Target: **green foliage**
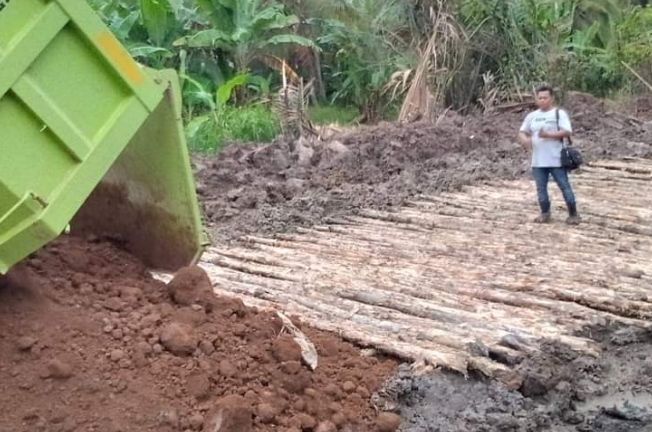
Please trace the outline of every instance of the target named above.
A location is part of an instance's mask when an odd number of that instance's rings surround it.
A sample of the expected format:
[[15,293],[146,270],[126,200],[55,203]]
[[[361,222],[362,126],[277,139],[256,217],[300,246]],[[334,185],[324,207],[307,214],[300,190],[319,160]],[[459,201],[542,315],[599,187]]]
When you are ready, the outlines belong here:
[[236,75],[223,84],[217,88],[216,97],[215,101],[217,107],[222,107],[226,105],[229,100],[230,100],[234,90],[238,87],[247,84],[250,78],[249,74],[243,73]]
[[[245,73],[236,75],[218,87],[214,94],[207,91],[201,83],[189,77],[185,77],[189,87],[194,89],[187,92],[186,105],[188,109],[186,113],[187,122],[186,135],[189,146],[192,150],[203,151],[218,150],[228,141],[265,141],[270,140],[278,134],[280,129],[279,121],[269,108],[262,104],[252,104],[241,107],[234,107],[227,104],[237,89],[259,81],[252,78],[258,78]],[[198,112],[193,112],[189,109],[200,107]],[[195,101],[190,105],[189,100]]]
[[567,87],[593,93],[600,96],[607,96],[629,85],[634,77],[625,69],[623,62],[634,67],[650,70],[652,51],[652,8],[630,7],[620,12],[617,16],[617,21],[611,22],[612,33],[609,39],[597,38],[599,23],[595,23],[575,32],[566,46],[572,54],[568,74]]
[[241,107],[225,106],[213,113],[201,115],[193,118],[186,127],[186,134],[189,147],[192,151],[207,152],[219,151],[226,143],[235,141],[260,142],[270,141],[280,133],[280,124],[273,112],[266,106],[258,104]]
[[[496,0],[462,0],[458,15],[465,26],[479,29],[471,47],[475,52],[471,59],[480,65],[476,70],[466,68],[472,74],[481,74],[489,72],[498,77],[500,87],[511,89],[529,89],[538,82],[551,82],[566,88],[586,91],[603,96],[623,86],[632,78],[623,70],[621,61],[627,58],[636,64],[641,64],[645,57],[646,48],[650,43],[650,22],[645,20],[651,8],[632,7],[628,1],[618,0],[518,0],[507,2]],[[481,83],[477,81],[476,92]]]
[[353,123],[360,115],[359,110],[355,107],[351,107],[332,105],[318,105],[309,107],[308,114],[311,121],[316,124],[331,124],[333,123],[343,125],[348,125]]
[[168,0],[140,0],[140,10],[143,23],[148,33],[149,38],[154,45],[161,46],[164,42],[167,35],[174,26],[174,22],[175,18]]
[[[178,68],[181,62],[181,56],[186,54],[182,51],[174,48],[171,43],[187,28],[193,28],[201,24],[201,18],[196,14],[192,0],[88,0],[112,31],[138,61],[154,68],[163,68],[167,67]],[[191,59],[199,63],[206,63],[205,55],[201,55],[203,58]]]
[[632,9],[631,13],[626,14],[617,27],[618,34],[620,39],[620,56],[622,60],[635,67],[639,68],[646,79],[652,81],[652,7],[637,7]]
[[257,104],[244,107],[239,107],[231,108],[227,123],[229,132],[233,139],[260,142],[270,141],[280,133],[280,128],[278,119],[272,111],[264,105]]
[[410,49],[410,39],[403,37],[409,30],[409,4],[401,0],[349,0],[340,2],[340,6],[346,11],[341,20],[335,18],[315,21],[322,31],[316,42],[330,53],[325,73],[333,89],[332,98],[333,102],[356,105],[369,121],[375,121],[380,113],[380,109],[388,100],[388,95],[384,89],[393,73],[409,68],[416,63],[414,51]]
[[185,46],[191,49],[218,49],[225,53],[234,60],[237,72],[246,71],[254,59],[269,52],[274,46],[288,44],[315,47],[314,41],[290,32],[299,21],[295,15],[288,15],[281,4],[271,0],[198,0],[201,9],[213,25],[209,28],[191,32],[175,41],[175,46]]

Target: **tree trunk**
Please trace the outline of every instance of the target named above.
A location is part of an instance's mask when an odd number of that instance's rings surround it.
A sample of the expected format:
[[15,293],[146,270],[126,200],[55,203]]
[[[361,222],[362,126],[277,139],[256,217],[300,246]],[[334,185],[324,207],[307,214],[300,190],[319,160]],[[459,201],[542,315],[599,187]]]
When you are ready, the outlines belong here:
[[319,101],[324,101],[326,98],[326,91],[323,79],[321,68],[321,61],[319,52],[315,49],[312,50],[313,58],[313,66],[315,82],[315,88]]

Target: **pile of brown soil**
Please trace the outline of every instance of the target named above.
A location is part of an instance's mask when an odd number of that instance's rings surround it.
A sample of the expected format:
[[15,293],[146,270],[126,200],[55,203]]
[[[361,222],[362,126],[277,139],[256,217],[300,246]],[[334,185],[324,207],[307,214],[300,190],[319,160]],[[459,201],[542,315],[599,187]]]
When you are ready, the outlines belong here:
[[396,416],[375,412],[370,396],[394,370],[396,361],[360,355],[360,350],[330,334],[303,327],[303,331],[316,346],[320,365],[313,372],[302,363],[299,346],[283,332],[280,320],[272,313],[247,308],[238,300],[214,297],[205,274],[197,268],[183,269],[168,286],[150,276],[145,267],[129,255],[106,243],[63,237],[26,261],[0,282],[0,432],[35,431],[208,431],[212,432],[281,431],[348,431],[395,430]]

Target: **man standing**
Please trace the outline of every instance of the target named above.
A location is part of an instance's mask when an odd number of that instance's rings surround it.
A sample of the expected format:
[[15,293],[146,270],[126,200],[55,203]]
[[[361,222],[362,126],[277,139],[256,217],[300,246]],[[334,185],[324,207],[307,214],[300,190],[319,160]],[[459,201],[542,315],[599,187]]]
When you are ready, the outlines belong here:
[[561,164],[561,152],[564,139],[571,136],[572,130],[568,113],[553,106],[553,89],[549,86],[542,86],[536,89],[536,103],[539,109],[527,115],[520,129],[518,137],[520,143],[527,149],[532,148],[532,171],[536,186],[541,213],[534,221],[540,223],[548,223],[551,218],[551,206],[547,188],[549,177],[552,176],[562,193],[567,206],[569,215],[566,221],[569,224],[578,224],[581,220],[577,211],[575,197],[568,178],[568,172]]

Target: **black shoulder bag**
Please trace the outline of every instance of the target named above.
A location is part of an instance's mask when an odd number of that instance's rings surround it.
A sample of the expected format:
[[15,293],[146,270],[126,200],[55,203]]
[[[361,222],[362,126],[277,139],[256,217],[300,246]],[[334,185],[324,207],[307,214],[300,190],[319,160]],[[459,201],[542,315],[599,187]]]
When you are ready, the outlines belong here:
[[[583,159],[581,153],[576,148],[572,146],[572,141],[570,137],[567,137],[568,143],[566,143],[566,139],[562,137],[561,163],[562,167],[570,171],[574,170],[580,167],[583,163]],[[557,130],[560,131],[559,122],[559,110],[557,107],[556,112],[556,116]]]

